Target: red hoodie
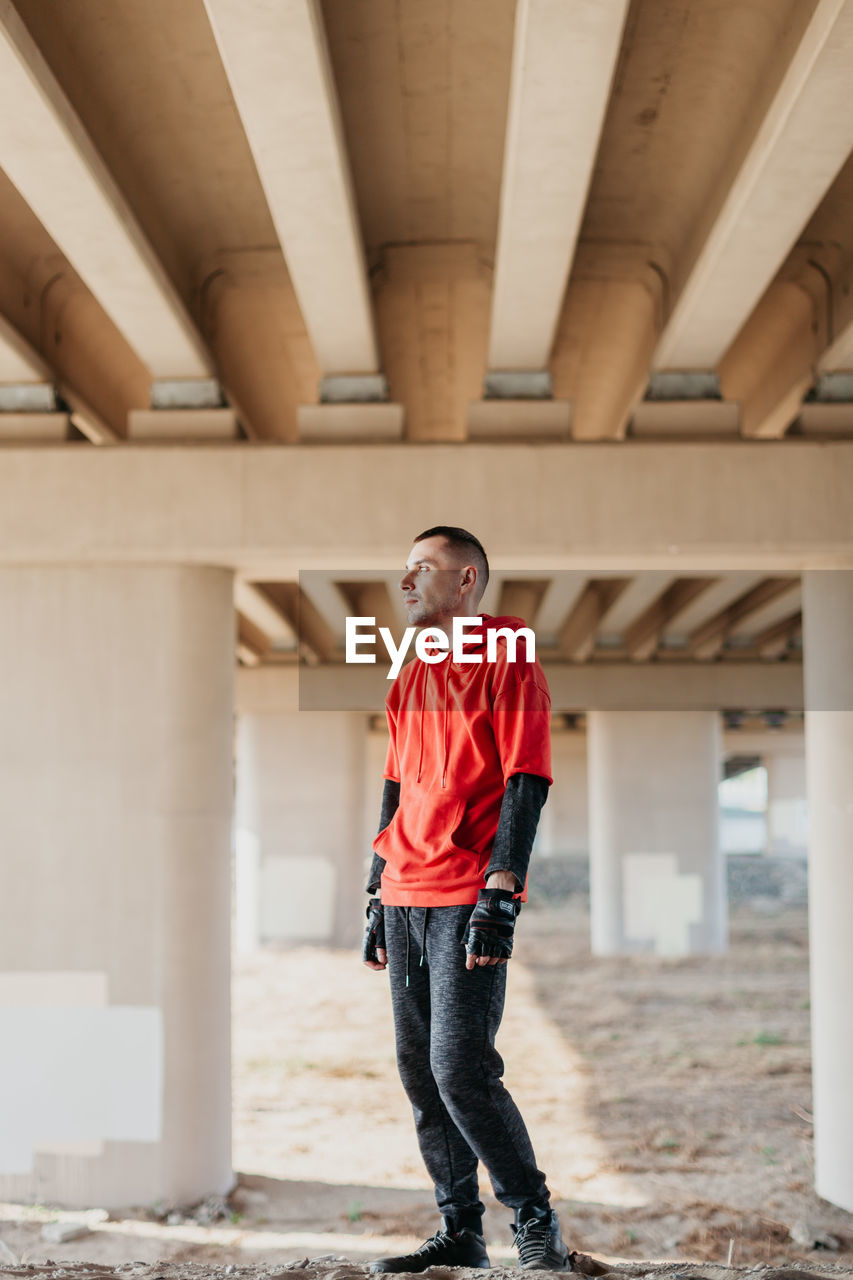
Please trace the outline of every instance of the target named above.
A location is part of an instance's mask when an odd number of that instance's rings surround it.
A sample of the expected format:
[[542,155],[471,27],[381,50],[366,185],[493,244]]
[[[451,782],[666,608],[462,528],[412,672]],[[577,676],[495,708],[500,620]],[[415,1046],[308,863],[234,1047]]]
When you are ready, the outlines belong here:
[[384,776],[400,783],[400,804],[390,823],[375,839],[373,848],[386,864],[380,885],[383,904],[405,906],[476,904],[496,832],[505,785],[510,775],[528,771],[551,781],[550,694],[539,660],[527,662],[524,636],[518,639],[515,663],[507,660],[507,639],[497,636],[497,661],[486,662],[486,631],[502,626],[515,630],[526,625],[519,617],[482,615],[482,643],[473,642],[476,632],[466,637],[465,653],[482,655],[481,663],[454,663],[451,653],[433,665],[414,657],[400,672],[386,698],[386,712],[390,733]]

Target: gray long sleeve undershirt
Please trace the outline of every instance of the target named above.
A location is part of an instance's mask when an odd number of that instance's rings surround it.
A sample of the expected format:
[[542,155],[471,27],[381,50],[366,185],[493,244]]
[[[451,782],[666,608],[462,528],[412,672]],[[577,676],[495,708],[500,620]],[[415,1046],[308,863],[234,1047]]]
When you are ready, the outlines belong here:
[[[532,773],[518,773],[510,776],[506,785],[493,846],[485,877],[496,871],[508,871],[514,875],[520,887],[524,886],[540,813],[547,797],[549,784],[545,778]],[[400,783],[385,778],[382,799],[379,831],[383,831],[392,819],[399,805],[400,795]],[[378,890],[385,861],[374,852],[366,892],[373,893]]]

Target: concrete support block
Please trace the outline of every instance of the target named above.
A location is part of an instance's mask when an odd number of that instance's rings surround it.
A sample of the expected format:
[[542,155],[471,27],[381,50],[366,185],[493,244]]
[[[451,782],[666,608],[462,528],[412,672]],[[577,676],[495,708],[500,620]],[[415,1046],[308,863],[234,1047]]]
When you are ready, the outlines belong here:
[[64,441],[68,438],[69,418],[68,413],[56,412],[34,413],[2,412],[0,416],[0,443],[33,444],[43,442],[55,443]]
[[178,441],[198,441],[209,440],[219,442],[239,439],[239,431],[235,411],[225,408],[168,409],[132,410],[128,416],[128,439],[133,440],[148,440],[160,443],[171,440]]
[[14,1102],[0,1127],[0,1200],[45,1201],[71,1206],[150,1204],[160,1198],[189,1202],[228,1191],[232,1185],[230,1067],[230,837],[232,784],[233,632],[232,573],[223,569],[172,566],[71,566],[0,569],[0,667],[11,676],[0,684],[0,719],[5,729],[0,755],[0,819],[3,849],[15,852],[15,870],[0,898],[0,1010],[5,1048],[0,1060],[0,1093]]
[[809,825],[809,889],[815,1184],[818,1195],[853,1212],[853,1093],[849,1087],[853,1072],[853,932],[849,926],[853,903],[853,652],[850,641],[853,630],[853,571],[826,572],[813,570],[803,574],[804,639],[806,707],[805,730]]
[[298,410],[298,424],[301,439],[308,442],[325,441],[340,443],[355,440],[395,441],[403,439],[404,423],[404,409],[402,403],[352,402],[348,403],[322,403],[314,405],[299,405]]
[[[365,816],[364,762],[367,716],[344,712],[279,711],[241,715],[238,723],[236,824],[238,941],[245,951],[270,942],[311,942],[353,945],[361,934]],[[378,821],[379,794],[374,805]]]
[[588,720],[592,949],[600,955],[647,951],[673,956],[722,951],[727,939],[724,869],[719,843],[717,790],[722,750],[719,715],[708,711],[591,711]]
[[470,403],[468,411],[468,437],[473,440],[517,438],[529,439],[538,437],[554,439],[569,439],[571,427],[571,404],[566,400],[503,399],[490,399]]
[[740,429],[740,409],[736,403],[717,400],[692,400],[643,400],[635,407],[629,432],[632,437],[655,438],[679,438],[737,437]]

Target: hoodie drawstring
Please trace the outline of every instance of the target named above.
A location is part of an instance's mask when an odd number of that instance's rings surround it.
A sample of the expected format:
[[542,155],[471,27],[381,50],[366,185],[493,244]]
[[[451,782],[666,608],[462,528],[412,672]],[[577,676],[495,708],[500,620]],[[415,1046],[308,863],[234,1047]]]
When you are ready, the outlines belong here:
[[448,656],[445,672],[445,687],[443,703],[443,754],[441,784],[442,788],[445,788],[448,749],[447,734],[447,706],[449,687],[450,658]]
[[420,781],[421,775],[423,752],[424,720],[424,705],[426,698],[426,690],[425,688],[421,699],[420,716],[419,749],[419,755],[416,782]]
[[[406,937],[406,988],[410,983],[410,965],[411,949],[410,916],[411,908],[407,906],[404,909],[405,915]],[[430,907],[425,907],[424,911],[421,941],[421,955],[419,963],[419,967],[423,965],[426,958],[425,952],[427,924]]]

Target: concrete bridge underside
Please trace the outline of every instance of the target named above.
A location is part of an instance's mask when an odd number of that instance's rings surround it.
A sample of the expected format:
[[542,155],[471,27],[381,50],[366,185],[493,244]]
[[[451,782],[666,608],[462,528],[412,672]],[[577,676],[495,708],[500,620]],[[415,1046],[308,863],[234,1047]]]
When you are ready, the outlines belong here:
[[[662,884],[675,922],[667,947],[721,947],[726,933],[712,803],[722,710],[805,709],[811,883],[816,1182],[821,1195],[853,1210],[853,933],[853,586],[853,118],[849,109],[853,0],[670,0],[280,0],[0,0],[0,634],[3,845],[17,860],[0,908],[0,998],[13,1051],[3,1088],[21,1102],[0,1145],[0,1195],[97,1204],[193,1199],[230,1183],[228,1023],[229,901],[236,709],[240,828],[334,862],[347,893],[358,893],[375,696],[355,688],[341,707],[335,621],[348,599],[366,613],[394,610],[381,574],[402,564],[412,534],[441,520],[475,529],[496,567],[495,602],[542,617],[557,711],[587,714],[595,944],[602,951],[648,936],[650,902]],[[297,657],[316,698],[334,698],[336,710],[294,712]],[[60,1063],[37,1047],[57,1035],[69,1048]],[[616,800],[631,795],[636,824],[620,822]],[[673,788],[649,789],[641,764]],[[298,576],[319,574],[316,600]]]

